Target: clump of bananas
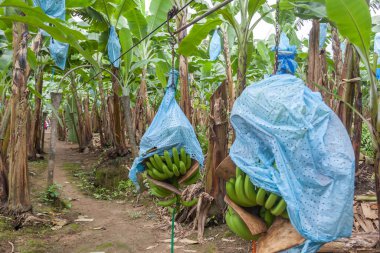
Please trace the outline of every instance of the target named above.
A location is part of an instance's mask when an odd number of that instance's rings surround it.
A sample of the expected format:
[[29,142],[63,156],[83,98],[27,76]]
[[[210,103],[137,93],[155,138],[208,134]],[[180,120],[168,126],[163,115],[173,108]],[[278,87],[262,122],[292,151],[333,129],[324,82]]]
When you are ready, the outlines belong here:
[[[181,148],[179,153],[177,148],[172,148],[172,156],[168,150],[165,150],[163,156],[156,154],[148,158],[146,162],[146,167],[148,175],[152,178],[156,180],[163,181],[172,181],[186,174],[190,168],[192,164],[192,160],[190,155],[186,153],[185,149]],[[186,185],[194,184],[200,178],[200,174],[198,169],[191,177],[186,180],[183,184]]]
[[[271,226],[276,216],[281,216],[284,218],[289,218],[287,213],[285,200],[279,196],[273,193],[268,192],[262,188],[254,186],[250,180],[249,176],[245,174],[242,170],[237,167],[236,170],[236,177],[232,178],[226,182],[226,191],[229,198],[236,204],[242,207],[251,207],[260,206],[259,212],[259,216],[263,219],[268,227]],[[233,232],[237,233],[229,226]],[[226,217],[227,222],[227,216],[228,212],[227,210]]]
[[[164,181],[171,184],[176,187],[179,187],[178,179],[187,173],[193,163],[190,155],[186,153],[185,149],[181,148],[179,152],[177,148],[172,148],[171,153],[167,150],[165,150],[163,156],[156,154],[148,158],[146,162],[145,162],[147,173],[151,178],[160,181]],[[168,190],[153,183],[152,181],[148,180],[150,191],[151,194],[159,198],[167,198],[164,200],[158,201],[157,204],[164,207],[168,207],[178,203],[184,206],[189,207],[194,206],[198,201],[197,197],[189,201],[182,200],[179,196]],[[196,183],[200,177],[199,168],[188,178],[181,184],[188,185]]]
[[252,234],[245,223],[234,210],[230,207],[228,207],[225,217],[225,218],[227,225],[231,230],[233,232],[238,236],[246,240],[257,240],[259,236],[260,235],[252,235]]

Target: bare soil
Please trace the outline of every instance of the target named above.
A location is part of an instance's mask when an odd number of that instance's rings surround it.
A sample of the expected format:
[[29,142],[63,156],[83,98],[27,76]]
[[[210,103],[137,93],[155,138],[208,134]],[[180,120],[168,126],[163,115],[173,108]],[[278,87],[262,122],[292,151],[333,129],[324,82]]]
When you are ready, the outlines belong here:
[[[13,230],[8,219],[0,216],[0,253],[11,252],[12,243],[15,247],[15,252],[26,253],[65,253],[96,252],[118,253],[133,252],[170,252],[170,243],[161,241],[170,239],[170,232],[168,221],[162,220],[151,196],[144,194],[140,197],[139,204],[135,205],[136,197],[129,197],[123,201],[117,200],[97,200],[80,190],[77,185],[78,183],[65,168],[71,164],[78,164],[83,167],[90,167],[98,161],[100,153],[79,153],[76,145],[58,141],[57,146],[56,163],[54,179],[61,187],[61,193],[64,198],[71,200],[72,208],[68,210],[58,212],[42,203],[39,199],[40,193],[44,188],[46,183],[46,161],[30,163],[31,177],[31,184],[33,195],[34,213],[43,216],[55,217],[68,220],[70,223],[55,231],[48,226],[24,228],[18,231]],[[187,245],[180,243],[175,243],[175,252],[250,252],[250,245],[231,234],[225,225],[216,226],[205,229],[205,242],[201,244]],[[93,220],[84,222],[75,221],[80,215]],[[187,233],[187,239],[196,240],[196,230],[192,233]],[[181,232],[192,230],[184,227]],[[177,235],[184,234],[177,231]],[[45,147],[49,147],[46,142]]]

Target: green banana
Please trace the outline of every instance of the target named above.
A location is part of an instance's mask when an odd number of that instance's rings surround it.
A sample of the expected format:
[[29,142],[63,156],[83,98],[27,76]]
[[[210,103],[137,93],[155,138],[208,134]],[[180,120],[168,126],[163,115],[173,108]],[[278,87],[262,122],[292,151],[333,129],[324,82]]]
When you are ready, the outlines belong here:
[[198,203],[198,198],[195,198],[189,201],[185,201],[181,200],[181,204],[186,207],[191,207]]
[[180,176],[180,173],[177,166],[175,165],[177,164],[173,164],[173,172],[176,177]]
[[186,165],[186,159],[187,161],[186,152],[184,148],[181,148],[180,151],[180,157],[182,162]]
[[154,157],[154,159],[158,167],[156,168],[158,169],[162,171],[163,171],[162,169],[163,163],[160,156],[157,154],[155,154]]
[[190,185],[196,183],[200,177],[200,175],[199,168],[196,173],[195,173],[189,178],[185,181],[182,183],[185,185]]
[[235,186],[235,190],[237,198],[241,201],[239,202],[245,204],[242,206],[249,207],[254,205],[254,204],[250,202],[248,198],[245,196],[244,189],[244,175],[239,175],[236,179]]
[[167,179],[168,178],[166,174],[165,176],[165,174],[160,172],[156,169],[153,169],[152,172],[156,177],[157,179],[158,177],[158,180],[162,181]]
[[164,152],[165,163],[166,161],[167,167],[171,170],[172,170],[173,164],[171,159],[170,154],[166,149]]
[[236,213],[236,212],[231,209],[229,215],[228,213],[228,218],[231,228],[232,231],[237,235],[242,238],[246,240],[256,240],[257,238],[257,236],[256,235],[252,235],[250,231],[245,223]]
[[153,168],[152,164],[148,161],[146,163],[148,170],[153,170]]
[[273,208],[271,209],[271,213],[276,216],[278,216],[282,214],[286,208],[286,203],[284,199],[281,199],[277,205]]
[[152,178],[156,180],[162,180],[160,178],[156,176],[153,172],[153,170],[147,170],[148,175]]
[[250,202],[253,206],[257,205],[256,198],[257,194],[255,190],[254,185],[252,184],[248,175],[245,175],[244,186],[244,191],[245,195]]
[[173,177],[174,175],[174,173],[170,171],[166,165],[164,164],[162,167],[164,174],[169,178]]
[[269,210],[266,210],[265,213],[264,220],[268,228],[269,227],[270,227],[274,221],[275,216],[273,215],[272,214]]
[[230,180],[226,182],[226,191],[229,198],[235,203],[240,206],[247,207],[251,206],[250,205],[244,202],[242,202],[240,198],[238,198],[236,190],[235,191],[236,185],[236,180],[235,178],[231,178]]
[[180,165],[179,170],[182,175],[186,174],[186,166],[184,162],[182,161],[180,161]]
[[167,200],[159,201],[156,203],[160,206],[167,207],[172,205],[176,203],[177,199],[177,196],[174,197],[174,198]]
[[240,174],[242,176],[244,174],[242,170],[238,167],[236,167],[236,177],[237,179]]
[[186,170],[190,169],[192,162],[191,156],[189,155],[187,155],[186,160]]
[[265,206],[265,208],[269,210],[270,209],[273,207],[279,197],[276,194],[272,193],[271,193],[267,199],[264,206]]
[[259,216],[263,219],[264,219],[266,211],[265,207],[261,207],[259,211]]
[[257,204],[261,206],[263,206],[265,202],[266,191],[262,188],[259,188],[256,199]]
[[157,192],[161,194],[162,195],[168,196],[172,194],[172,192],[162,187],[158,186],[153,183],[151,183],[150,186],[150,188],[154,188],[156,191]]
[[149,159],[154,168],[157,169],[162,169],[160,168],[159,168],[156,162],[155,161],[154,157],[152,156],[150,157],[149,158]]
[[174,163],[177,167],[178,169],[179,167],[179,157],[177,148],[174,147],[172,150],[173,159]]

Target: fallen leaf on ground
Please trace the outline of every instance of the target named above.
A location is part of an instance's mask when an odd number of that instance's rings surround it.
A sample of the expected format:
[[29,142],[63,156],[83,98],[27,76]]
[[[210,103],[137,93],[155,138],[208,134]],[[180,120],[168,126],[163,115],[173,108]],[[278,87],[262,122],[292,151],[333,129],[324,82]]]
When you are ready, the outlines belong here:
[[148,250],[158,247],[157,246],[159,245],[157,244],[150,246],[145,249]]
[[222,238],[222,241],[227,242],[233,242],[236,240],[232,239]]
[[74,221],[79,222],[91,222],[95,220],[92,218],[88,218],[88,216],[78,216],[78,218]]
[[53,227],[51,229],[55,231],[56,230],[61,229],[64,225],[68,224],[68,221],[64,219],[59,219],[57,218],[52,221],[53,225]]
[[94,227],[96,228],[92,228],[92,230],[106,230],[106,228],[104,227]]

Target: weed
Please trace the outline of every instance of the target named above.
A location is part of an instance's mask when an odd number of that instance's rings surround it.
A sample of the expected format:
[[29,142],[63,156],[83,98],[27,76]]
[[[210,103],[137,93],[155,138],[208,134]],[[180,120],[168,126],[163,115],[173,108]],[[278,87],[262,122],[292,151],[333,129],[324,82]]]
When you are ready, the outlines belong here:
[[60,196],[60,192],[61,186],[55,183],[51,185],[48,188],[40,194],[40,200],[45,203],[55,207],[60,208],[58,209],[65,208],[69,209],[71,208],[71,204],[69,201],[61,199]]

